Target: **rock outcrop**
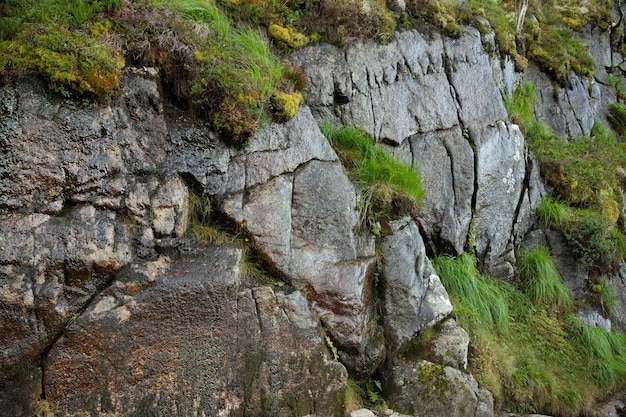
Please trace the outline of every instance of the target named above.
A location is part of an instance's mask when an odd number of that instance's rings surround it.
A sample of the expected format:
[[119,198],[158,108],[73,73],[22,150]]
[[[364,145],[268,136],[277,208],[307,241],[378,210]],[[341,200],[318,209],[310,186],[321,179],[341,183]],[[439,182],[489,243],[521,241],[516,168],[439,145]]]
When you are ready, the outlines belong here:
[[[291,123],[267,126],[244,151],[229,148],[202,124],[165,112],[157,73],[130,69],[123,85],[123,97],[106,106],[65,100],[50,94],[38,80],[28,79],[2,89],[0,128],[3,145],[0,208],[2,349],[0,402],[11,415],[29,415],[41,395],[62,413],[98,412],[121,415],[153,409],[166,414],[202,412],[214,415],[311,413],[321,415],[340,415],[346,375],[344,366],[330,359],[321,325],[325,326],[343,358],[372,357],[368,363],[353,359],[354,367],[375,367],[383,358],[385,345],[373,343],[369,335],[382,333],[370,324],[373,239],[354,235],[356,192],[306,107]],[[190,251],[196,244],[183,237],[189,221],[189,193],[198,188],[247,233],[252,245],[277,277],[289,283],[283,292],[256,286],[241,278],[239,255],[233,250]],[[10,400],[18,388],[25,402]]]
[[[516,247],[533,227],[535,211],[545,193],[536,163],[519,128],[508,120],[502,97],[526,78],[536,76],[541,95],[536,112],[564,135],[586,133],[611,96],[604,80],[607,69],[626,66],[602,55],[602,47],[592,51],[601,64],[593,81],[572,77],[571,88],[557,90],[532,68],[523,76],[514,73],[512,63],[486,51],[494,50],[492,37],[467,27],[463,37],[453,40],[436,33],[400,32],[386,45],[357,42],[345,50],[322,43],[311,44],[289,57],[308,74],[307,103],[290,122],[262,127],[244,149],[227,146],[211,129],[165,102],[159,75],[154,69],[128,69],[119,96],[106,103],[70,100],[50,93],[40,80],[28,77],[0,89],[0,416],[30,416],[45,403],[61,415],[274,415],[340,416],[348,374],[363,381],[376,373],[384,378],[383,391],[391,406],[409,415],[490,417],[494,414],[492,397],[466,372],[469,337],[449,316],[453,307],[427,256],[473,250],[484,272],[503,279],[512,278]],[[358,192],[318,127],[321,120],[362,127],[386,150],[419,170],[427,193],[418,219],[393,219],[377,243],[369,232],[359,230]],[[186,234],[193,217],[189,201],[199,193],[230,229],[237,230],[241,243],[218,246],[191,240]],[[525,244],[560,245],[550,231],[527,236]],[[262,279],[247,274],[246,251],[253,254],[266,275]],[[555,256],[572,289],[579,280],[567,266],[570,253]],[[430,327],[434,338],[424,343],[419,336]],[[590,31],[589,39],[605,35]]]
[[61,415],[71,415],[80,412],[118,416],[154,414],[165,415],[300,415],[341,416],[347,373],[342,365],[329,359],[324,350],[319,321],[311,311],[301,293],[276,291],[269,286],[241,289],[241,249],[224,246],[192,253],[175,260],[163,256],[151,261],[129,265],[116,278],[115,283],[99,294],[87,309],[52,347],[46,358],[44,386],[47,398]]
[[427,192],[421,215],[422,225],[431,248],[444,248],[453,253],[461,253],[466,245],[468,233],[475,235],[475,249],[486,271],[504,278],[512,276],[512,252],[515,245],[532,225],[535,210],[544,194],[536,162],[526,149],[523,136],[515,125],[510,124],[499,88],[501,72],[494,70],[493,57],[485,51],[480,35],[476,29],[467,28],[464,36],[459,39],[450,39],[437,34],[423,35],[415,31],[400,32],[385,46],[369,43],[356,44],[345,51],[326,45],[311,45],[295,53],[291,59],[305,70],[309,79],[307,99],[317,119],[363,127],[375,140],[389,145],[390,151],[398,157],[413,164],[423,177]]

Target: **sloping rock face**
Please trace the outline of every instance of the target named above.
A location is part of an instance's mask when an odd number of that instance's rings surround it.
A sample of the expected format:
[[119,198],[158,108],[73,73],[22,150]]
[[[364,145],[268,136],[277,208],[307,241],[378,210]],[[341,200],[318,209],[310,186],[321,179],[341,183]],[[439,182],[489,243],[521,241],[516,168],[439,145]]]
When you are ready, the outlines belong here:
[[119,274],[114,284],[99,294],[85,312],[54,345],[46,359],[44,387],[48,401],[57,404],[60,415],[70,415],[79,411],[112,416],[147,415],[274,415],[281,416],[310,414],[340,417],[347,374],[343,365],[326,359],[320,336],[320,324],[300,292],[275,292],[270,286],[240,290],[241,249],[224,246],[173,260],[163,257],[150,261],[131,265]]
[[[369,373],[385,358],[382,332],[372,321],[373,238],[354,234],[356,192],[306,107],[290,123],[267,126],[243,149],[231,149],[200,123],[164,110],[157,73],[131,69],[125,79],[121,98],[105,106],[62,99],[48,93],[40,82],[31,78],[3,88],[0,97],[0,140],[3,151],[0,161],[0,320],[3,329],[0,339],[0,415],[33,415],[36,399],[45,398],[61,413],[126,415],[157,410],[168,415],[194,413],[210,415],[289,415],[298,414],[337,415],[347,373],[341,364],[328,360],[322,323],[343,360],[359,371]],[[240,279],[238,255],[229,252],[189,252],[196,245],[183,236],[188,224],[190,187],[214,199],[215,206],[241,225],[258,255],[266,261],[275,277],[287,283],[285,293]],[[22,400],[13,401],[18,391]]]
[[385,322],[385,329],[391,359],[426,327],[432,327],[452,312],[452,305],[440,280],[426,255],[425,247],[417,226],[412,220],[405,218],[391,223],[392,234],[384,238],[381,248],[382,256],[384,260],[382,285],[384,298],[383,307]]
[[448,252],[459,253],[463,251],[469,233],[475,236],[475,249],[487,272],[506,278],[512,275],[511,253],[515,244],[532,225],[534,213],[544,193],[536,164],[525,148],[524,139],[517,126],[509,124],[500,89],[504,80],[495,58],[485,52],[480,35],[475,29],[465,27],[465,35],[459,39],[450,39],[437,34],[423,35],[416,31],[399,32],[386,46],[370,43],[356,44],[345,51],[326,45],[312,45],[295,53],[290,59],[302,67],[308,76],[307,99],[317,119],[360,126],[376,140],[389,145],[390,152],[414,165],[423,177],[426,190],[421,223],[431,248],[446,248]]

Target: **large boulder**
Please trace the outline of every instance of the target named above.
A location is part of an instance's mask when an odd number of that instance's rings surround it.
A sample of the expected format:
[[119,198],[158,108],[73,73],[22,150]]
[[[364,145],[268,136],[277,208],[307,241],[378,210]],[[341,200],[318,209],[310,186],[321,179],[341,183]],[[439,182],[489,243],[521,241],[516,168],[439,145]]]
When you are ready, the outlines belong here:
[[158,415],[218,415],[222,416],[265,415],[285,416],[306,414],[341,416],[347,374],[343,366],[327,357],[320,325],[301,293],[277,291],[269,287],[241,288],[241,250],[233,247],[210,248],[175,259],[161,257],[152,261],[132,264],[120,273],[113,285],[98,295],[85,312],[52,347],[45,361],[44,389],[48,400],[62,416],[86,413],[122,416],[152,413]]

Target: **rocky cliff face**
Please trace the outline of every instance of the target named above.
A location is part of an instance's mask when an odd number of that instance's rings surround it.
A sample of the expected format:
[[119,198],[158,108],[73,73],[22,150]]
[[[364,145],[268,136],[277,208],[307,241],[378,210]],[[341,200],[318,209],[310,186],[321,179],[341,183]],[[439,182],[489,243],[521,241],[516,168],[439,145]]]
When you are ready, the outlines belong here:
[[[291,122],[263,127],[244,150],[228,147],[204,125],[183,115],[163,100],[158,72],[129,69],[119,98],[106,105],[65,100],[50,94],[37,79],[24,79],[0,92],[0,324],[0,416],[28,416],[45,401],[61,415],[228,415],[341,415],[348,372],[360,379],[380,371],[389,382],[386,390],[392,405],[411,415],[427,409],[432,416],[449,415],[453,403],[455,415],[492,416],[492,399],[465,370],[468,336],[447,318],[453,307],[426,255],[467,250],[469,234],[484,271],[501,278],[511,278],[516,246],[533,226],[535,210],[545,193],[535,162],[518,127],[509,123],[502,97],[527,76],[548,82],[538,73],[515,74],[510,63],[486,52],[491,38],[469,28],[460,40],[408,31],[399,33],[388,45],[357,44],[344,51],[326,44],[309,45],[289,58],[303,68],[308,76],[307,103]],[[427,196],[419,219],[398,219],[382,242],[382,296],[375,287],[376,256],[373,236],[356,228],[359,195],[317,125],[323,119],[361,126],[394,155],[413,164],[425,180]],[[270,280],[250,278],[241,247],[204,245],[187,237],[191,192],[209,197],[215,210],[242,229],[246,246],[259,257]],[[543,95],[537,112],[558,109],[547,120],[570,135],[587,131],[611,92],[598,81],[572,78],[573,88]],[[396,355],[426,327],[437,327],[437,357],[407,362]],[[465,387],[425,397],[424,375]]]

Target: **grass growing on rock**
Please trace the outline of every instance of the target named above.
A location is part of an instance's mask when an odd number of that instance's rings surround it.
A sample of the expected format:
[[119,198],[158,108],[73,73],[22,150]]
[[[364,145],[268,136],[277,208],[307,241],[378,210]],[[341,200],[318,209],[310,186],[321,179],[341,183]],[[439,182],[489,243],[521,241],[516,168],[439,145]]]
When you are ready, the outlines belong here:
[[364,217],[362,222],[368,223],[370,229],[378,227],[376,217],[392,217],[397,213],[413,215],[417,213],[420,203],[424,196],[424,192],[419,174],[410,164],[402,163],[374,143],[372,138],[359,128],[344,126],[335,126],[329,123],[323,123],[320,128],[357,184],[363,191],[361,202],[361,213]]
[[42,0],[35,2],[14,0],[0,7],[0,73],[9,79],[11,74],[37,72],[47,80],[51,88],[65,96],[100,98],[114,94],[118,89],[123,67],[127,64],[159,67],[168,93],[200,117],[207,119],[234,144],[243,145],[261,124],[273,118],[284,122],[294,116],[303,99],[277,55],[271,52],[268,39],[263,32],[244,23],[236,23],[212,2],[204,0],[177,0],[172,2],[145,0],[72,1]]
[[[567,289],[555,274],[551,259],[543,248],[525,254],[520,266],[521,272],[515,285],[481,276],[474,267],[474,259],[466,253],[456,257],[439,257],[432,260],[433,264],[450,296],[456,312],[457,320],[471,335],[469,370],[481,384],[493,393],[496,406],[520,413],[536,413],[567,417],[584,414],[596,400],[600,400],[606,391],[626,385],[626,339],[621,335],[586,326],[572,314],[571,294],[566,294]],[[561,305],[559,309],[554,308],[554,299]]]
[[511,119],[520,125],[525,132],[531,150],[538,160],[543,177],[553,188],[553,197],[542,202],[537,215],[544,226],[561,230],[572,249],[582,264],[595,276],[616,270],[620,261],[626,254],[625,238],[621,227],[622,189],[622,173],[626,165],[626,151],[615,135],[601,124],[596,122],[589,136],[566,140],[553,133],[543,122],[536,120],[533,111],[535,93],[533,84],[526,84],[517,88],[514,93],[506,102]]

